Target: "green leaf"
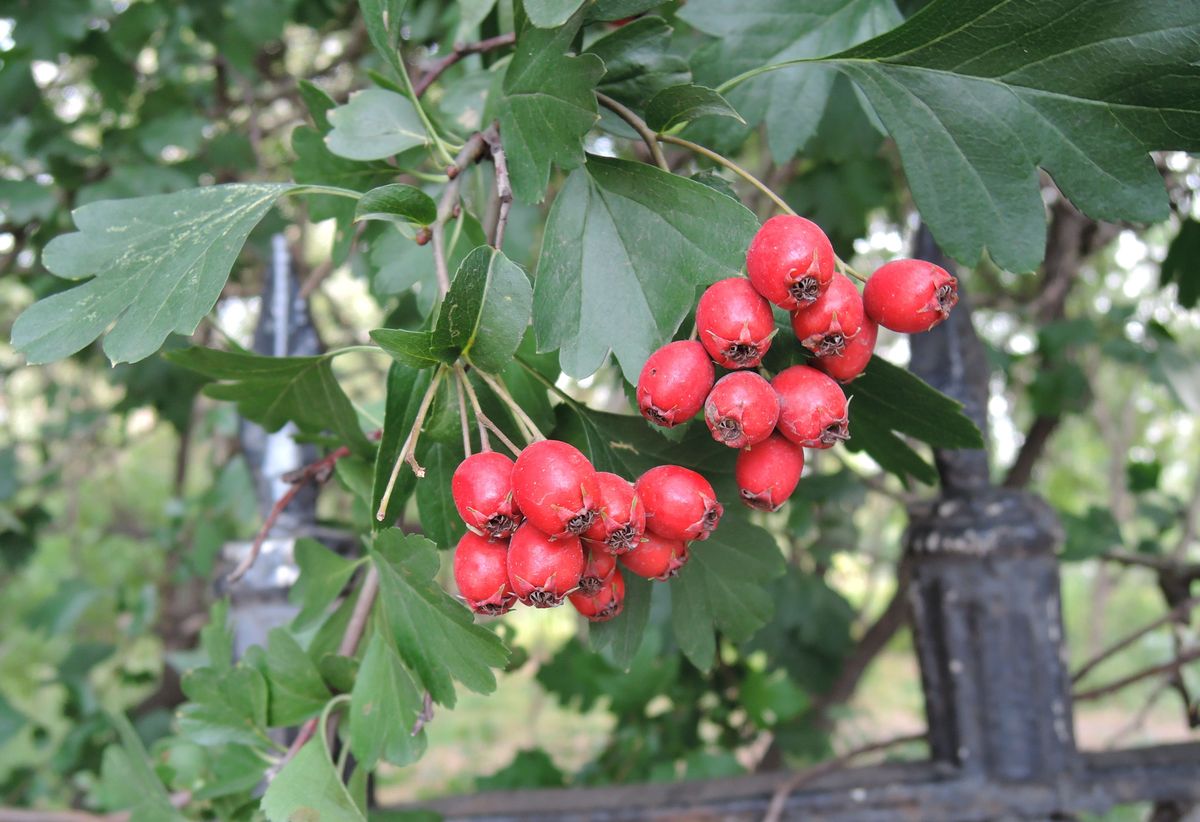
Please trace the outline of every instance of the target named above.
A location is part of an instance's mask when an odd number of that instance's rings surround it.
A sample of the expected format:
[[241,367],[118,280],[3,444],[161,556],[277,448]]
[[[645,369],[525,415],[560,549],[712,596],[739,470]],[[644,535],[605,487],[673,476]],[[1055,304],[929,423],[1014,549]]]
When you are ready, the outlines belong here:
[[414,186],[402,184],[389,184],[371,190],[364,194],[357,204],[355,212],[355,220],[382,220],[426,226],[432,224],[436,220],[437,206],[429,196]]
[[423,698],[395,651],[379,633],[373,633],[354,684],[349,712],[350,746],[361,768],[373,768],[381,758],[395,765],[405,765],[420,757],[426,747],[426,737],[423,731],[414,737],[411,731],[423,707]]
[[151,759],[136,730],[123,713],[110,712],[107,718],[117,732],[121,744],[120,748],[112,747],[106,748],[103,769],[105,782],[110,784],[116,781],[120,783],[116,788],[127,795],[131,822],[175,822],[184,818],[171,804],[167,791],[151,765]]
[[240,415],[260,424],[269,431],[277,431],[290,420],[306,433],[318,434],[329,428],[345,444],[360,453],[368,453],[371,449],[359,425],[354,408],[338,384],[331,367],[332,359],[337,353],[307,357],[269,357],[237,351],[220,351],[200,346],[164,354],[172,362],[222,382],[206,386],[205,393],[212,398],[236,402]]
[[523,6],[530,21],[539,28],[553,28],[563,25],[579,8],[583,4],[583,0],[524,0]]
[[1173,281],[1177,286],[1177,301],[1182,307],[1190,309],[1195,307],[1200,297],[1200,221],[1193,219],[1187,219],[1182,222],[1179,231],[1171,243],[1160,270],[1160,286],[1164,287]]
[[398,72],[403,72],[404,68],[400,61],[399,50],[402,33],[401,19],[408,0],[359,0],[359,7],[370,39],[376,50],[392,68]]
[[333,128],[325,138],[327,147],[333,154],[353,160],[381,160],[413,148],[427,145],[428,139],[415,108],[407,97],[385,89],[371,88],[353,93],[347,103],[329,112],[327,117]]
[[[322,131],[327,131],[330,127],[327,117],[327,112],[336,107],[337,103],[329,93],[308,79],[300,78],[297,82],[297,88],[314,123]],[[293,132],[293,147],[295,143],[295,132]]]
[[[795,59],[822,57],[884,32],[902,22],[893,0],[811,0],[800,5],[790,0],[747,0],[737,4],[716,0],[691,0],[680,9],[679,18],[719,40],[695,56],[692,67],[698,82],[712,86],[751,69]],[[829,99],[836,72],[822,65],[808,65],[775,71],[755,78],[728,93],[728,99],[753,127],[765,121],[771,154],[779,164],[789,159],[815,135]]]
[[395,528],[376,534],[371,556],[379,573],[382,611],[400,656],[438,703],[451,707],[457,702],[453,679],[480,693],[491,693],[497,683],[491,669],[505,664],[509,653],[494,633],[473,623],[471,613],[442,589],[435,580],[440,562],[435,545],[421,536],[405,535]]
[[604,70],[602,62],[593,55],[569,56],[564,55],[579,28],[580,18],[577,14],[570,22],[557,29],[539,29],[527,24],[520,32],[513,57],[503,79],[497,113],[515,196],[526,202],[537,203],[544,199],[552,163],[569,170],[584,161],[583,137],[599,117],[593,90]]
[[44,249],[42,263],[55,274],[68,279],[91,277],[87,282],[38,301],[17,317],[12,330],[12,345],[25,352],[30,363],[48,362],[76,353],[108,330],[103,349],[113,363],[140,360],[156,352],[171,333],[190,335],[215,304],[246,237],[278,197],[293,187],[280,184],[229,184],[121,201],[95,202],[77,209],[72,214],[79,231],[54,238]]
[[844,388],[853,408],[867,412],[874,418],[887,421],[891,429],[907,434],[937,447],[978,449],[985,447],[979,428],[962,412],[962,404],[934,389],[908,370],[896,366],[877,356],[873,356],[864,373]]
[[1068,512],[1060,512],[1066,534],[1066,541],[1060,557],[1063,561],[1077,561],[1087,559],[1123,545],[1123,539],[1119,526],[1112,513],[1107,509],[1091,506],[1082,517]]
[[[466,532],[466,527],[455,506],[449,480],[457,466],[464,458],[461,442],[459,418],[456,412],[453,417],[454,421],[453,445],[435,441],[423,449],[419,456],[420,463],[425,467],[431,477],[443,478],[443,481],[420,482],[416,484],[416,498],[420,522],[425,534],[437,544],[452,549]],[[449,387],[444,385],[443,392]]]
[[475,780],[475,789],[480,791],[495,790],[511,790],[541,788],[560,788],[566,786],[566,777],[546,752],[539,748],[518,751],[510,763],[489,776],[480,777]]
[[398,363],[410,368],[423,369],[443,364],[452,364],[457,358],[457,352],[435,345],[433,332],[381,328],[370,331],[371,338]]
[[297,753],[269,784],[261,802],[261,810],[270,822],[366,822],[340,778],[327,750],[324,734],[315,734]]
[[[310,126],[300,126],[292,132],[292,150],[297,156],[291,168],[296,183],[332,186],[363,192],[384,184],[395,177],[396,168],[382,161],[361,162],[337,156],[328,149],[320,132]],[[356,203],[346,197],[313,195],[308,200],[311,220],[337,219],[346,226],[353,220]]]
[[1162,0],[1133,3],[1050,0],[1031,6],[1011,0],[935,0],[894,31],[829,59],[862,89],[898,147],[917,207],[944,249],[959,261],[974,263],[985,249],[1000,266],[1021,272],[1036,268],[1044,253],[1046,224],[1037,168],[1042,167],[1080,210],[1096,219],[1156,222],[1167,216],[1168,202],[1161,177],[1147,151],[1158,149],[1200,150],[1200,75],[1195,70],[1195,45],[1200,26],[1200,8]]
[[534,285],[534,322],[540,351],[560,347],[560,361],[565,372],[580,379],[596,371],[611,349],[626,376],[637,375],[649,354],[669,340],[695,304],[698,287],[740,273],[746,249],[759,224],[743,205],[708,187],[643,164],[591,156],[585,168],[573,172],[552,205]]
[[433,331],[433,343],[440,348],[453,348],[468,358],[474,366],[486,372],[497,373],[510,363],[529,325],[532,307],[532,291],[526,274],[499,251],[487,246],[482,246],[470,252],[460,265],[438,315]]
[[315,540],[304,538],[296,541],[292,552],[300,571],[299,576],[288,592],[288,600],[301,608],[291,623],[295,630],[302,631],[320,622],[328,609],[353,576],[358,564],[340,556]]
[[635,16],[664,4],[665,0],[596,0],[588,4],[585,10],[585,23],[600,21],[614,21]]
[[268,686],[261,672],[243,662],[224,673],[208,668],[200,668],[187,673],[182,680],[182,690],[190,701],[179,709],[178,718],[179,730],[199,745],[241,744],[258,747],[265,741],[268,716]]
[[774,614],[774,603],[764,584],[786,572],[786,565],[773,537],[762,528],[752,525],[735,512],[729,512],[706,541],[691,543],[691,558],[672,583],[672,624],[682,651],[700,670],[709,670],[714,659],[715,643],[710,644],[701,634],[719,630],[735,643],[748,641]]
[[850,440],[844,444],[851,452],[865,452],[886,471],[894,474],[907,483],[909,476],[927,485],[935,485],[939,477],[934,467],[892,431],[890,420],[877,409],[864,409],[852,401],[849,408]]
[[613,664],[623,670],[628,670],[642,643],[649,616],[652,590],[652,583],[632,573],[624,573],[623,577],[625,585],[625,602],[621,614],[606,622],[589,624],[589,644],[596,650],[609,649]]
[[226,672],[233,667],[233,635],[228,623],[229,599],[214,600],[209,612],[209,622],[200,632],[200,645],[207,658],[208,666],[219,672]]
[[319,713],[331,696],[316,666],[294,637],[283,628],[274,628],[269,632],[266,660],[269,674],[268,683],[270,697],[269,708],[269,724],[274,727],[293,726]]
[[660,17],[646,16],[637,19],[596,40],[587,48],[587,52],[601,58],[605,67],[605,73],[598,86],[599,90],[639,111],[657,93],[666,88],[688,83],[692,77],[686,60],[670,51],[671,28]]
[[[372,515],[378,510],[397,456],[404,440],[413,426],[420,403],[432,377],[431,372],[415,370],[397,363],[392,365],[388,373],[384,426],[376,458],[371,509]],[[416,478],[411,471],[401,470],[382,520],[375,520],[374,527],[380,529],[392,526],[402,515],[405,503],[415,487]]]
[[679,85],[661,90],[651,99],[646,108],[646,122],[655,131],[667,131],[675,126],[706,116],[719,116],[730,117],[744,123],[743,119],[721,94],[712,89],[697,85]]

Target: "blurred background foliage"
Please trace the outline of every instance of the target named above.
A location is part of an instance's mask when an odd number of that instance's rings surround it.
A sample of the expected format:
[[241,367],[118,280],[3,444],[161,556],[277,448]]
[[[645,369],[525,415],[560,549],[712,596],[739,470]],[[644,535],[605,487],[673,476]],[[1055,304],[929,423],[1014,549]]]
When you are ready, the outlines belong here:
[[[106,711],[127,711],[169,785],[184,784],[202,752],[163,743],[213,597],[216,561],[226,541],[251,537],[260,523],[251,477],[238,445],[235,410],[196,395],[203,380],[157,357],[111,369],[95,346],[61,362],[32,368],[0,341],[0,801],[6,804],[114,807],[119,773],[101,753],[116,737]],[[790,516],[766,519],[790,562],[773,589],[778,617],[745,646],[722,645],[715,670],[702,675],[674,649],[666,614],[652,614],[649,636],[628,675],[585,648],[570,609],[507,616],[519,659],[491,697],[468,694],[429,726],[429,753],[414,766],[386,771],[377,787],[384,802],[480,787],[531,787],[726,775],[755,767],[773,746],[794,759],[816,758],[869,737],[923,728],[919,681],[906,632],[897,629],[849,693],[826,699],[864,632],[883,613],[896,589],[905,502],[933,492],[904,487],[862,455],[814,454]],[[1045,494],[1065,519],[1064,603],[1072,660],[1078,663],[1166,609],[1155,564],[1197,561],[1200,500],[1200,232],[1200,165],[1183,154],[1157,157],[1171,194],[1173,216],[1158,225],[1096,225],[1044,189],[1053,225],[1047,264],[1036,274],[1012,274],[985,264],[963,275],[992,366],[991,444],[995,477]],[[0,21],[0,340],[24,306],[65,286],[40,266],[39,249],[70,226],[69,211],[84,203],[236,180],[304,179],[307,165],[340,162],[313,144],[299,76],[341,101],[378,66],[353,3],[342,0],[2,0]],[[863,270],[906,249],[917,224],[894,151],[852,106],[831,111],[803,156],[773,164],[761,129],[707,134],[826,228],[841,253]],[[409,275],[424,249],[367,231],[347,262],[320,202],[283,204],[256,229],[218,308],[222,328],[244,343],[254,328],[270,233],[284,230],[311,281],[314,319],[328,346],[362,343],[383,315],[431,299],[430,287]],[[1084,748],[1184,738],[1198,719],[1191,696],[1200,691],[1200,667],[1192,665],[1175,685],[1151,681],[1077,708],[1077,732]],[[405,14],[408,55],[419,69],[465,35],[492,35],[509,4],[414,2]],[[1178,626],[1148,635],[1104,668],[1111,677],[1164,660],[1191,632]],[[429,94],[439,118],[479,119],[484,86],[454,83],[455,69]],[[339,358],[347,389],[363,408],[379,408],[385,375],[377,358]],[[535,259],[546,208],[516,205],[504,249],[522,265]],[[609,369],[564,389],[598,407],[624,408],[619,374]],[[319,501],[323,522],[344,523],[353,504],[349,491],[331,482]],[[678,22],[672,48],[686,57],[702,36]],[[894,363],[907,360],[907,341],[889,335],[879,348]],[[762,216],[770,207],[725,177]],[[600,135],[591,149],[612,153],[613,140]]]

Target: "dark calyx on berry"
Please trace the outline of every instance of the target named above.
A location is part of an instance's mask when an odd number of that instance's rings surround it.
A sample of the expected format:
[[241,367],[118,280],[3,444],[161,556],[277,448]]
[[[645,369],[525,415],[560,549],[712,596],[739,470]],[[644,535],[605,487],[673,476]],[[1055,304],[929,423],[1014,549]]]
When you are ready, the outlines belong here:
[[725,417],[717,422],[715,433],[717,433],[722,441],[727,442],[735,441],[742,437],[743,433],[743,429],[741,423],[737,420],[731,417]]
[[722,507],[718,504],[713,503],[705,511],[701,521],[701,526],[704,531],[710,532],[716,528],[723,511]]
[[516,524],[512,517],[502,514],[495,514],[485,522],[484,529],[489,539],[505,539],[509,537],[514,529]]
[[850,439],[848,422],[848,418],[843,418],[832,423],[821,432],[820,439],[821,443],[827,445],[833,445],[846,440]]
[[595,520],[597,513],[594,509],[588,509],[574,515],[568,521],[564,529],[570,534],[578,536],[588,530],[592,525]]
[[724,349],[724,356],[729,360],[740,366],[750,367],[758,363],[760,359],[759,348],[757,344],[749,343],[734,342]]
[[584,575],[580,580],[577,590],[589,596],[595,595],[603,586],[604,580],[597,576],[590,576]]
[[613,530],[605,540],[605,544],[615,553],[625,553],[636,548],[640,541],[642,535],[630,523]]
[[480,603],[474,609],[476,613],[487,616],[499,616],[504,614],[511,610],[512,605],[516,600],[515,596],[508,596],[501,602]]
[[935,293],[935,297],[938,307],[938,311],[944,317],[948,317],[951,310],[958,302],[958,295],[955,281],[951,281],[938,287]]
[[622,607],[623,602],[614,596],[604,607],[591,617],[591,621],[602,622],[612,618],[618,614]]
[[788,290],[791,296],[799,302],[806,303],[811,303],[816,301],[821,293],[820,284],[817,278],[811,275],[807,275],[793,282],[788,286]]
[[537,608],[545,608],[556,607],[561,604],[564,597],[545,589],[536,589],[529,593],[525,599],[527,604]]
[[821,336],[815,340],[811,338],[805,341],[805,345],[818,356],[834,356],[841,355],[845,349],[847,341],[846,336],[840,332],[834,332]]

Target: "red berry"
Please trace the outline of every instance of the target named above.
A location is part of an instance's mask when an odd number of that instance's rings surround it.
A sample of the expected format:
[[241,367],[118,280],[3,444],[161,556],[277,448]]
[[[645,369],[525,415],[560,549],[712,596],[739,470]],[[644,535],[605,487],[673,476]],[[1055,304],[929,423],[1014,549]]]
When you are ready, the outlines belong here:
[[904,259],[890,262],[882,266],[869,278],[864,290],[863,298],[868,316],[886,328],[903,333],[918,333],[927,331],[948,318],[951,310],[958,301],[957,280],[944,269],[929,262],[913,259]]
[[453,566],[455,580],[460,594],[474,613],[494,616],[506,613],[515,603],[517,598],[509,584],[507,568],[508,541],[491,541],[468,531],[460,540],[455,551]]
[[513,468],[512,481],[515,501],[528,522],[551,537],[578,535],[590,528],[597,514],[598,494],[595,469],[582,452],[567,443],[554,440],[543,440],[529,445],[520,453]]
[[472,532],[493,539],[507,539],[522,519],[521,513],[513,503],[512,482],[513,461],[502,454],[488,451],[468,456],[455,470],[452,480],[452,494],[457,511]]
[[849,341],[843,352],[839,355],[815,358],[814,365],[840,382],[847,383],[858,377],[868,365],[875,347],[878,333],[878,325],[868,317],[857,335]]
[[584,536],[585,541],[590,545],[599,547],[612,554],[626,553],[636,547],[645,529],[645,510],[632,483],[617,475],[607,472],[596,472],[599,495],[598,516]]
[[696,323],[699,340],[715,362],[727,369],[756,368],[769,349],[776,330],[770,305],[755,289],[748,279],[737,277],[719,281],[708,288],[700,298],[696,312]]
[[598,590],[591,594],[585,594],[582,590],[569,595],[569,600],[576,610],[590,621],[595,622],[607,621],[619,615],[623,607],[625,592],[624,582],[619,570],[614,569],[613,573]]
[[598,591],[611,577],[616,567],[616,557],[608,552],[598,549],[584,548],[585,566],[578,585],[579,591],[587,595],[591,595]]
[[580,541],[577,537],[567,536],[552,540],[527,522],[517,529],[510,541],[507,559],[507,571],[510,587],[524,604],[540,608],[559,606],[564,596],[578,588],[585,565],[585,561]]
[[691,419],[701,408],[715,378],[714,368],[704,348],[699,342],[690,340],[672,342],[660,348],[649,357],[640,374],[637,387],[637,399],[640,411],[649,421],[669,428]]
[[705,418],[714,439],[730,447],[742,448],[765,440],[774,429],[778,418],[779,406],[777,395],[771,385],[757,373],[750,371],[738,371],[721,378],[712,389],[705,403]]
[[795,444],[811,448],[824,449],[848,438],[848,407],[846,397],[836,382],[824,373],[808,366],[799,365],[788,368],[776,375],[772,383],[779,397],[780,407],[778,430],[782,435]]
[[835,256],[832,246],[824,232],[814,223],[800,216],[780,215],[771,218],[761,227],[750,244],[747,255],[747,270],[751,281],[756,290],[769,301],[788,311],[793,311],[813,302],[825,290],[833,276]]
[[764,441],[739,453],[736,463],[735,476],[743,500],[749,507],[770,511],[776,511],[793,492],[800,479],[804,463],[803,449],[778,434],[774,434]]
[[638,479],[635,487],[645,507],[648,529],[663,537],[679,540],[706,539],[717,526],[723,510],[709,482],[695,471],[677,465],[664,465],[651,468]]
[[621,564],[627,569],[637,575],[648,579],[664,581],[676,576],[689,559],[689,551],[685,541],[666,538],[647,531],[646,538],[637,549],[620,557]]
[[836,275],[825,292],[811,305],[792,314],[792,326],[797,338],[806,348],[819,356],[835,355],[841,352],[849,341],[857,335],[865,318],[862,298],[852,282],[844,275]]

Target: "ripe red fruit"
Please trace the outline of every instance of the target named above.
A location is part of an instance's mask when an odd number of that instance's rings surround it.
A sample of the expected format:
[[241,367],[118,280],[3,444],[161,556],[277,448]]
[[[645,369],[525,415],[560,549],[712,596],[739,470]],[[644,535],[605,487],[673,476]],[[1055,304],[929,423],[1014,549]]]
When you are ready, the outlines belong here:
[[591,595],[597,592],[611,577],[616,567],[616,557],[605,551],[596,549],[584,548],[585,566],[580,578],[578,586],[579,591],[586,595]]
[[467,456],[455,470],[450,487],[457,511],[472,532],[493,539],[507,539],[520,523],[523,516],[513,502],[512,483],[513,460],[499,453],[489,451]]
[[824,449],[848,438],[848,406],[846,398],[838,384],[827,375],[809,366],[798,365],[788,368],[776,375],[772,384],[779,397],[780,407],[778,430],[782,435],[795,444],[811,448]]
[[875,347],[878,333],[878,325],[868,316],[859,332],[847,345],[842,354],[826,357],[817,357],[814,361],[814,365],[840,382],[847,383],[858,377],[868,365]]
[[623,607],[625,592],[624,582],[619,570],[614,569],[613,573],[597,591],[591,594],[585,594],[582,590],[569,595],[569,600],[576,610],[590,621],[595,622],[607,621],[619,615]]
[[511,589],[524,604],[540,608],[559,606],[564,596],[578,588],[585,565],[584,554],[578,537],[566,536],[553,540],[527,522],[517,529],[510,541],[507,559],[507,573]]
[[735,277],[719,281],[708,288],[700,298],[696,312],[696,323],[699,340],[715,362],[727,369],[756,368],[769,349],[776,330],[770,305],[746,278]]
[[475,613],[494,616],[507,613],[518,599],[510,586],[507,571],[508,541],[491,541],[468,531],[460,540],[455,550],[453,566],[455,580],[459,591],[469,608]]
[[852,282],[844,275],[835,275],[827,290],[811,305],[792,314],[792,326],[797,338],[806,348],[819,356],[827,356],[841,353],[847,343],[858,334],[865,318],[865,313],[862,298]]
[[512,479],[514,499],[527,521],[551,537],[579,535],[588,530],[596,517],[598,493],[595,469],[582,452],[567,443],[554,440],[543,440],[531,444],[520,453],[513,468]]
[[735,476],[743,501],[750,507],[768,511],[776,511],[793,492],[800,479],[804,463],[803,449],[778,434],[774,434],[764,441],[739,453],[735,468]]
[[677,575],[679,571],[689,559],[689,551],[685,541],[666,538],[648,531],[645,541],[635,550],[620,557],[620,563],[627,569],[637,575],[652,580],[665,581]]
[[886,328],[903,333],[918,333],[927,331],[948,318],[951,310],[958,301],[957,280],[944,269],[929,262],[913,259],[904,259],[890,262],[882,266],[869,278],[864,290],[863,298],[868,316]]
[[645,530],[645,509],[632,483],[617,475],[607,472],[597,472],[597,483],[599,492],[598,515],[591,527],[583,536],[589,546],[598,547],[612,554],[620,554],[634,549],[638,544]]
[[677,540],[704,540],[716,527],[724,511],[707,479],[694,471],[677,465],[662,465],[650,469],[638,479],[635,487],[645,507],[647,520],[647,529],[661,536]]
[[737,371],[719,379],[705,401],[705,420],[715,440],[733,448],[742,448],[765,440],[775,428],[779,412],[778,398],[770,384],[757,373],[750,371]]
[[747,271],[754,288],[769,301],[788,311],[793,311],[811,303],[825,290],[834,274],[835,256],[832,246],[824,232],[814,223],[802,217],[789,215],[778,215],[768,220],[757,232],[747,251]]
[[691,419],[701,408],[715,378],[714,368],[703,346],[696,340],[672,342],[660,348],[648,358],[639,377],[636,394],[640,411],[649,421],[669,428]]

